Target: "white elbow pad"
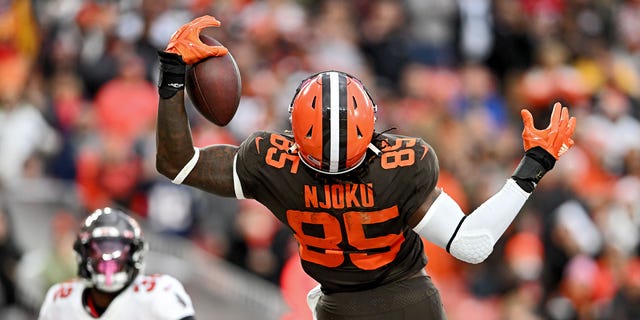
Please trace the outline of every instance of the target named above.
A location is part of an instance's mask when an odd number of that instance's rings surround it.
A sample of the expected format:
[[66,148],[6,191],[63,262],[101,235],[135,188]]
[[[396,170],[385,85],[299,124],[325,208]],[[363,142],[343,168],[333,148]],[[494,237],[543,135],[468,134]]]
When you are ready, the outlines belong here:
[[476,264],[482,262],[490,255],[493,250],[493,247],[496,242],[487,230],[477,230],[472,233],[468,233],[462,230],[460,230],[458,235],[454,237],[448,249],[448,250],[452,255],[461,260],[469,263]]
[[524,191],[510,178],[501,190],[468,215],[464,215],[458,204],[448,195],[442,192],[430,207],[422,220],[413,230],[431,242],[445,249],[455,257],[463,261],[476,264],[485,260],[491,253],[495,244],[516,216],[530,195]]
[[483,229],[473,230],[469,230],[470,224],[463,223],[470,217],[465,215],[459,206],[449,195],[442,191],[428,210],[423,219],[413,230],[429,241],[444,249],[456,258],[469,263],[478,263],[484,261],[492,251],[494,242],[490,234]]

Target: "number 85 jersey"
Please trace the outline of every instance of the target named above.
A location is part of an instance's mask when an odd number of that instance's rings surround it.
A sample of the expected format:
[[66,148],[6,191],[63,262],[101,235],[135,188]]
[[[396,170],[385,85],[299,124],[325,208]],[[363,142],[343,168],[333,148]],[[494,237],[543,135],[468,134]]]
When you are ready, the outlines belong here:
[[422,139],[388,134],[377,137],[375,143],[383,153],[379,156],[369,152],[363,164],[350,172],[339,175],[328,175],[317,172],[302,163],[296,152],[292,151],[293,139],[278,133],[260,131],[247,138],[241,145],[234,163],[236,197],[254,199],[266,206],[276,217],[290,228],[299,244],[299,253],[304,270],[321,284],[324,292],[359,291],[395,281],[413,275],[427,265],[421,238],[406,224],[409,218],[425,200],[437,183],[438,169],[436,155]]

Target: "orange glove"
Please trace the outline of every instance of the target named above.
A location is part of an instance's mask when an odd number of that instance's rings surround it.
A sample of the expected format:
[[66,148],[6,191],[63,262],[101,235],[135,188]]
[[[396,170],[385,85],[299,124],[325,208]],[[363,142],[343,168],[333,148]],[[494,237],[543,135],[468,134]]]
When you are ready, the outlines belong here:
[[562,106],[557,101],[554,105],[549,126],[545,129],[539,130],[534,127],[533,118],[530,112],[525,109],[521,110],[521,115],[523,120],[524,126],[522,134],[523,142],[525,151],[538,146],[545,150],[557,160],[575,143],[571,138],[574,132],[576,124],[576,117],[569,117],[568,108]]
[[203,43],[199,38],[201,30],[208,27],[219,27],[220,23],[217,19],[209,15],[205,15],[195,19],[179,28],[172,36],[165,51],[171,53],[180,55],[186,64],[193,64],[212,56],[222,56],[227,54],[228,50],[223,46],[210,46]]

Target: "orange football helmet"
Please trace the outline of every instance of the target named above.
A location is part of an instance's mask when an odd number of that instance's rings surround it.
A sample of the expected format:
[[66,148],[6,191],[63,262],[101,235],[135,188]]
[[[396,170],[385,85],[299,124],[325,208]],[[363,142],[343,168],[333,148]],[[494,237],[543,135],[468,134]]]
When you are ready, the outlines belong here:
[[371,97],[361,82],[356,78],[346,73],[335,71],[326,71],[314,75],[302,81],[298,88],[289,108],[291,125],[296,147],[302,162],[313,169],[323,173],[332,174],[340,174],[351,170],[358,166],[364,159],[373,136],[375,119],[377,108]]

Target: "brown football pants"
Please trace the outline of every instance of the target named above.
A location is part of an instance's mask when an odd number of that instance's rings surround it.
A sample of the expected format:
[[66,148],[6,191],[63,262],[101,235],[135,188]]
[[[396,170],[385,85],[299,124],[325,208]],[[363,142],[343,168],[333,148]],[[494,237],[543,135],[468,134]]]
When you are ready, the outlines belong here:
[[438,290],[428,276],[418,276],[392,283],[369,290],[354,292],[323,294],[318,303],[316,308],[318,320],[444,320],[446,317],[440,295]]

